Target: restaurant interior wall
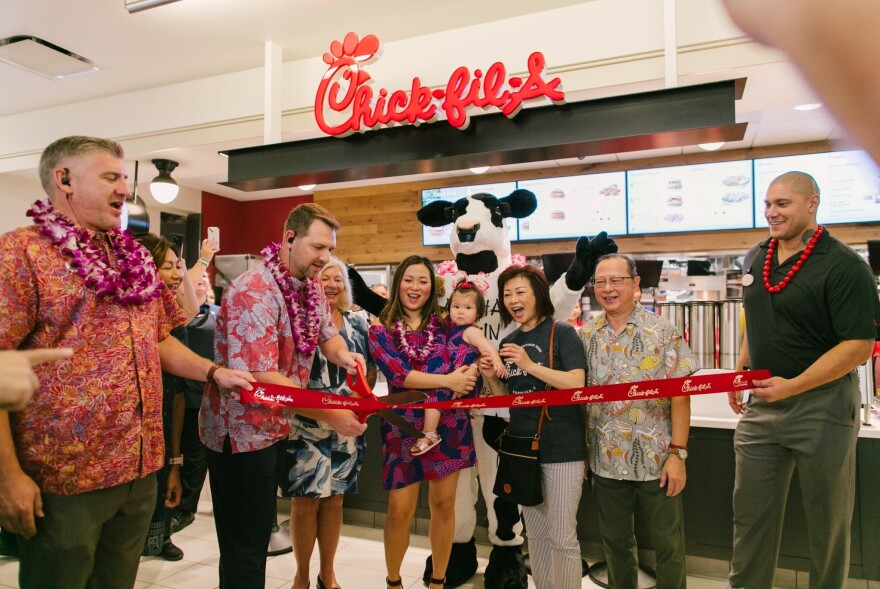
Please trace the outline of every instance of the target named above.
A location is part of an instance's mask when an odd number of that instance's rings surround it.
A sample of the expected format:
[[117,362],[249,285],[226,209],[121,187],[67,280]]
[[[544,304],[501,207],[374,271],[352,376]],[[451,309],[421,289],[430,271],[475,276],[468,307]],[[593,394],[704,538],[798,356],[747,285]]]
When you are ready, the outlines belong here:
[[[422,246],[422,228],[415,216],[421,205],[421,190],[443,186],[513,181],[542,177],[553,177],[742,159],[747,159],[838,150],[844,148],[824,141],[811,143],[682,155],[669,157],[551,168],[473,177],[392,184],[336,190],[316,190],[313,200],[326,207],[337,216],[343,228],[338,237],[338,255],[348,262],[358,264],[377,264],[396,263],[409,254],[422,255],[438,261],[452,258],[449,247]],[[616,238],[621,251],[634,254],[663,253],[742,252],[767,235],[766,229],[637,235]],[[512,250],[528,257],[539,257],[543,254],[574,251],[576,241],[572,239],[515,243]],[[880,223],[834,225],[830,232],[847,243],[863,245],[880,231]]]
[[202,192],[202,225],[204,234],[207,227],[215,226],[220,229],[221,241],[221,251],[222,255],[243,254],[259,254],[269,241],[277,242],[281,239],[284,223],[292,208],[300,204],[313,201],[312,195],[279,198],[245,202],[234,200],[206,192]]

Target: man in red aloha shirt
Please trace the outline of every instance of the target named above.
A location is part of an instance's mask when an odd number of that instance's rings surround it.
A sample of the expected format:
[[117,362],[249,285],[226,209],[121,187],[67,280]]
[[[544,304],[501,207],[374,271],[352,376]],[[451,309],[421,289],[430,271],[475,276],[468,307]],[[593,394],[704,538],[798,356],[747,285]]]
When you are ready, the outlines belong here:
[[[223,298],[215,333],[215,358],[219,364],[251,371],[257,381],[302,388],[307,385],[315,351],[318,346],[327,360],[352,372],[364,357],[350,352],[335,326],[319,280],[315,279],[335,248],[338,223],[328,210],[311,203],[294,207],[285,224],[281,245],[271,243],[263,250],[264,264],[245,272],[234,281]],[[276,468],[290,430],[285,409],[257,403],[243,403],[223,389],[206,387],[200,414],[200,433],[206,449],[215,521],[221,555],[219,564],[220,588],[263,589],[265,582],[266,555],[275,517]],[[366,429],[349,410],[297,410],[298,414],[328,422],[341,435],[358,436]]]
[[0,527],[19,534],[20,569],[19,582],[21,588],[63,588],[132,587],[155,501],[155,471],[163,466],[161,370],[195,380],[215,380],[225,386],[250,388],[251,374],[217,367],[186,348],[168,333],[184,319],[171,294],[159,278],[148,252],[119,230],[123,204],[128,192],[122,147],[112,140],[76,136],[59,139],[46,148],[40,160],[40,178],[48,199],[36,202],[29,213],[36,224],[0,235],[0,349],[73,348],[71,358],[34,367],[40,383],[30,402],[19,412],[0,411]]

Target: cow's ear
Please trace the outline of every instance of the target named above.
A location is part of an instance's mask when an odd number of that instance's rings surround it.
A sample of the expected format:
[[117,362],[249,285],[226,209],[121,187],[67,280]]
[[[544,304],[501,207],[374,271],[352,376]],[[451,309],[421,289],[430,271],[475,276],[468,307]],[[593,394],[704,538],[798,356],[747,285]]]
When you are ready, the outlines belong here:
[[443,200],[438,200],[430,203],[417,211],[417,218],[423,225],[431,227],[441,227],[450,224],[453,220],[453,203]]
[[517,189],[507,196],[500,199],[502,216],[516,218],[525,218],[532,214],[537,208],[537,199],[535,194],[529,190],[521,189]]

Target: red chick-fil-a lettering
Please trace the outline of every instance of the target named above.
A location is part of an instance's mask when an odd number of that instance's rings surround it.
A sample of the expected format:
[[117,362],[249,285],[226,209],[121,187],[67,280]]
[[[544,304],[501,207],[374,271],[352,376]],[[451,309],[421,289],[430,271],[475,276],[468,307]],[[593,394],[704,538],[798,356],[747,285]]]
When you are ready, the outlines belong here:
[[348,33],[343,42],[334,41],[323,59],[330,66],[320,82],[315,101],[315,116],[320,129],[330,135],[339,136],[397,124],[414,124],[435,122],[441,109],[449,124],[460,129],[466,129],[470,121],[470,110],[496,108],[509,117],[515,116],[527,101],[545,97],[555,103],[564,103],[564,94],[560,88],[561,80],[556,77],[548,81],[544,79],[545,59],[541,52],[532,53],[527,60],[527,76],[525,80],[518,77],[507,78],[507,72],[503,63],[495,62],[484,72],[479,69],[472,71],[464,66],[458,67],[451,75],[445,87],[433,90],[423,85],[419,77],[414,77],[408,93],[403,90],[388,91],[384,87],[377,92],[373,90],[371,77],[362,67],[375,59],[380,45],[378,38],[371,34],[359,40],[355,33]]

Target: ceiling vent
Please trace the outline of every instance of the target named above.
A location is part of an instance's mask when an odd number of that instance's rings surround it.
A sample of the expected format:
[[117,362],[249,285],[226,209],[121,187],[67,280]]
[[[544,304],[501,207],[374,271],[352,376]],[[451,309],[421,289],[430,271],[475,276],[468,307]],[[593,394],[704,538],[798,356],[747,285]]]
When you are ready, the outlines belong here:
[[0,61],[10,64],[46,78],[54,80],[62,80],[68,78],[98,71],[98,67],[89,60],[54,44],[40,38],[32,36],[12,36],[0,40]]

